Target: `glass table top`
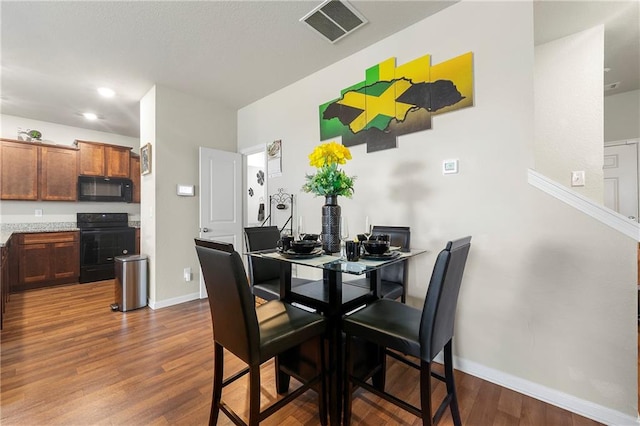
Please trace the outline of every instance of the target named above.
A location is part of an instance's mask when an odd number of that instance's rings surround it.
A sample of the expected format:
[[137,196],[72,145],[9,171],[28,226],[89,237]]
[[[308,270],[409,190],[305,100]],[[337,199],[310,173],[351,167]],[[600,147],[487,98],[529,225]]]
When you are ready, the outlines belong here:
[[280,261],[332,271],[346,273],[356,275],[362,275],[380,268],[426,252],[426,250],[420,249],[411,249],[407,251],[394,250],[383,256],[363,256],[357,261],[348,261],[337,254],[333,255],[329,255],[322,252],[314,253],[306,255],[295,255],[283,254],[274,248],[269,250],[256,251],[245,253],[249,256]]

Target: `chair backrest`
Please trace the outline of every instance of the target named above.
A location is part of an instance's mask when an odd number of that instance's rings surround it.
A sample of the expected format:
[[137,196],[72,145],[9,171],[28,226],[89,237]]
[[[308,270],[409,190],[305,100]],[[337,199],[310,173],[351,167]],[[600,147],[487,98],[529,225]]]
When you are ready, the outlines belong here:
[[[372,230],[372,234],[388,234],[390,237],[390,246],[400,246],[402,251],[408,251],[410,247],[410,227],[390,226],[381,226],[375,225]],[[406,262],[399,262],[381,269],[381,279],[387,281],[401,283],[405,286],[407,277],[406,270]]]
[[259,358],[259,332],[254,300],[247,282],[246,273],[240,256],[233,248],[232,244],[221,243],[209,240],[195,239],[196,249],[208,295],[208,299],[213,323],[213,336],[215,341],[223,346],[244,361],[250,364]]
[[[280,238],[280,232],[277,226],[265,226],[263,227],[248,227],[244,228],[246,247],[248,251],[253,251],[271,249],[275,249]],[[267,259],[258,259],[249,257],[249,268],[251,285],[275,279],[279,279],[280,269],[278,262],[271,261]]]
[[455,316],[459,291],[470,247],[471,236],[447,242],[446,247],[440,252],[435,263],[426,297],[422,314],[419,336],[421,345],[421,358],[427,362],[434,358],[444,347],[447,342],[453,337]]

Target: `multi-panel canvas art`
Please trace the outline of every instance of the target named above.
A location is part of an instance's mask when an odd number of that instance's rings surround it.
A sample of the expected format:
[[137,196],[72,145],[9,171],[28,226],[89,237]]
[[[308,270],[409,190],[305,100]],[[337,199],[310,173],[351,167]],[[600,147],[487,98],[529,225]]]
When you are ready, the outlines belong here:
[[432,66],[429,54],[397,67],[395,62],[395,58],[391,58],[366,70],[365,80],[342,90],[339,98],[319,106],[320,122],[320,139],[325,140],[336,137],[342,137],[342,142],[346,147],[367,143],[367,153],[396,147],[396,137],[405,134],[430,129],[432,116],[473,105],[473,53],[469,52],[460,56]]

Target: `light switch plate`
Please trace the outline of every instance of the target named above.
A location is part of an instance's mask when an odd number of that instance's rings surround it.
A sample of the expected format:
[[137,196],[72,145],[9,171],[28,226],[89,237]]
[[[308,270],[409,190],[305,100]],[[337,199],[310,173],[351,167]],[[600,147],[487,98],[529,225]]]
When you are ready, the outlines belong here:
[[195,186],[193,185],[189,185],[177,184],[177,189],[176,191],[178,196],[195,196]]
[[442,164],[442,173],[445,174],[453,174],[458,173],[458,159],[451,159],[447,160],[444,160]]
[[572,171],[571,180],[571,186],[574,187],[580,187],[585,186],[585,171]]

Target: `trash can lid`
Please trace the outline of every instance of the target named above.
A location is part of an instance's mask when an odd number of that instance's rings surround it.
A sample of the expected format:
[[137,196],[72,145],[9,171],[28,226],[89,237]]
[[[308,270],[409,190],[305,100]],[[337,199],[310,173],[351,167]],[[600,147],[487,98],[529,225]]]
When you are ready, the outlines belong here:
[[133,255],[129,255],[119,256],[115,257],[115,260],[121,262],[125,262],[136,261],[145,260],[149,257],[147,255],[139,254],[135,254]]

